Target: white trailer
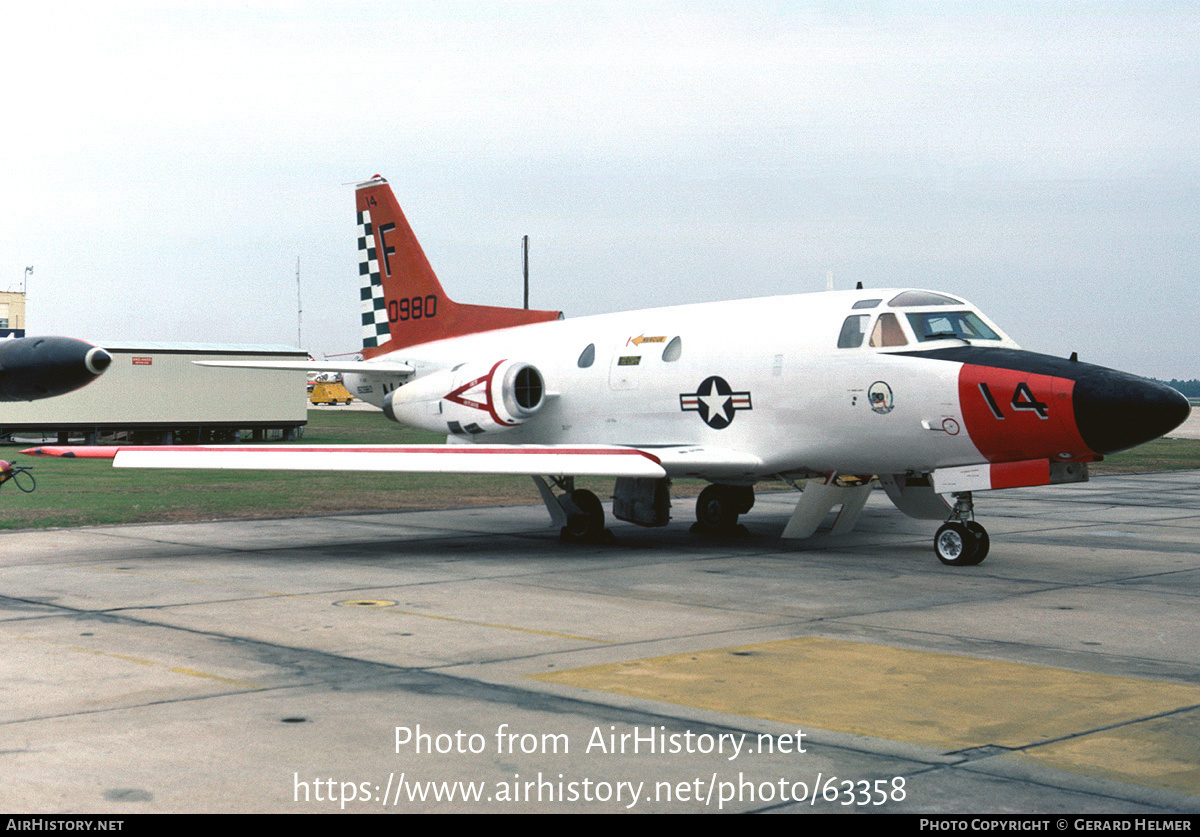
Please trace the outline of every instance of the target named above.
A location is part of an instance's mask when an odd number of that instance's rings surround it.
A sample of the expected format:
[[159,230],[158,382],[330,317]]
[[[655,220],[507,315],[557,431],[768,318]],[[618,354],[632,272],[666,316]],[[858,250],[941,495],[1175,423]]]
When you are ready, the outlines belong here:
[[306,421],[307,402],[306,375],[302,370],[260,370],[198,366],[193,361],[282,360],[307,361],[306,352],[286,346],[161,343],[98,343],[114,358],[106,372],[90,384],[66,395],[37,401],[0,403],[0,440],[38,436],[56,437],[61,441],[80,436],[92,443],[114,440],[162,444],[233,441],[245,432],[255,439],[295,437]]

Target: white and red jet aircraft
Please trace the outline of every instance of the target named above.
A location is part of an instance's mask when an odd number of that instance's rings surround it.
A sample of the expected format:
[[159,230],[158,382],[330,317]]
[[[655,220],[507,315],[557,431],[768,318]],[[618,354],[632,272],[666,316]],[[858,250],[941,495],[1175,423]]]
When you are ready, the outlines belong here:
[[384,178],[376,177],[357,187],[364,360],[337,364],[230,363],[343,371],[348,389],[398,422],[448,434],[445,445],[383,446],[201,446],[66,449],[73,455],[115,456],[116,466],[526,474],[534,477],[553,520],[567,538],[590,539],[604,533],[604,511],[595,493],[573,487],[574,476],[616,477],[613,508],[616,517],[651,527],[668,523],[670,477],[699,477],[712,483],[698,497],[696,529],[715,533],[733,530],[754,501],[753,485],[761,481],[806,482],[783,536],[804,539],[840,504],[834,533],[852,528],[877,478],[898,508],[912,517],[946,520],[935,536],[935,552],[944,564],[975,565],[988,554],[988,535],[973,518],[972,491],[1087,480],[1087,462],[1160,436],[1185,421],[1189,401],[1168,386],[1098,366],[1024,351],[972,305],[951,295],[903,288],[843,291],[688,305],[562,320],[561,313],[460,304],[447,297]]

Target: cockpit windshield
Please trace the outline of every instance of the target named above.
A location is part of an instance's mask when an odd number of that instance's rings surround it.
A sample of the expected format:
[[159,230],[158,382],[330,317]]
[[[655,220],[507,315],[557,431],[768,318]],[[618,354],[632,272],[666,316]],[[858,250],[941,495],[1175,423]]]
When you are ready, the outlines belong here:
[[918,340],[922,342],[941,339],[988,340],[1001,340],[1001,337],[985,324],[979,316],[970,311],[938,311],[934,312],[908,313],[907,318]]

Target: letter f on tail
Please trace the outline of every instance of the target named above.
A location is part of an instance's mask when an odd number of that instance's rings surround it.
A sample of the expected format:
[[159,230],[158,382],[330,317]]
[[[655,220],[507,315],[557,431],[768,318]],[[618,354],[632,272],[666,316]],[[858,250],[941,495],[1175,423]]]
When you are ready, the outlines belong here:
[[401,348],[473,333],[559,319],[561,312],[462,304],[456,303],[447,297],[385,179],[377,176],[356,188],[363,352],[364,358],[371,358]]

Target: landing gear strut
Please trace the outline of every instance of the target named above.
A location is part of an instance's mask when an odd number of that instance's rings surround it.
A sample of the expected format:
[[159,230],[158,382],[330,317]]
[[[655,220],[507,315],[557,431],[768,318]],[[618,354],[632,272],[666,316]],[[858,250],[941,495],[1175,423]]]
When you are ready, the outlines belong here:
[[562,494],[555,495],[543,479],[534,477],[554,523],[563,523],[559,536],[564,542],[585,543],[597,543],[611,538],[611,534],[605,528],[605,515],[600,499],[591,490],[574,488],[574,477],[549,477]]
[[693,531],[709,534],[728,534],[739,530],[737,522],[739,515],[748,511],[753,507],[754,501],[753,487],[747,486],[736,486],[720,484],[711,484],[702,491],[697,500],[697,524],[693,527]]
[[944,564],[954,566],[971,566],[979,564],[987,556],[990,546],[990,538],[982,525],[973,520],[973,500],[970,492],[954,493],[955,505],[950,520],[937,530],[934,541],[934,549],[939,560]]

